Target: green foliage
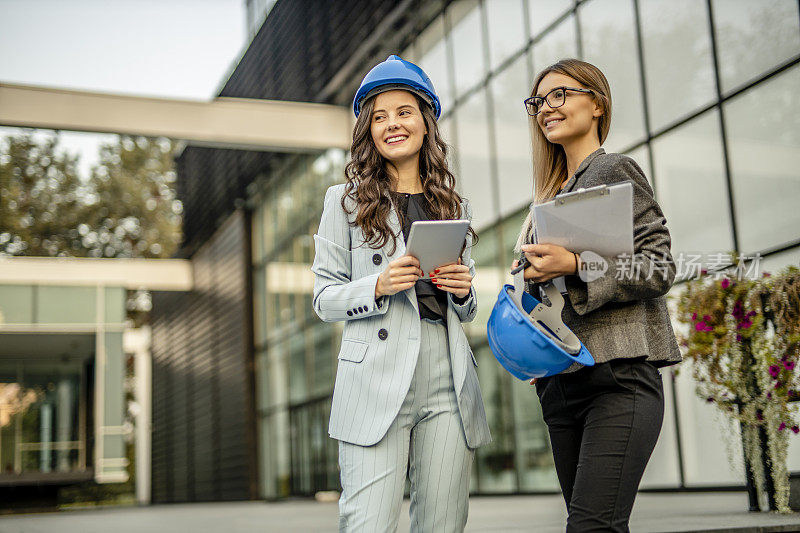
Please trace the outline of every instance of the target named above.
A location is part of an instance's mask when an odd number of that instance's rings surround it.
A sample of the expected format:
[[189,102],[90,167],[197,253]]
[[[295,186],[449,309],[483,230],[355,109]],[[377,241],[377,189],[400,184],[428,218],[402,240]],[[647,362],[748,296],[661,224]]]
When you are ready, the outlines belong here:
[[37,143],[29,133],[7,137],[0,147],[0,255],[99,257],[170,257],[179,246],[182,207],[175,194],[174,145],[169,139],[120,136],[116,144],[103,145],[100,150],[100,160],[88,177],[81,179],[77,171],[77,158],[59,150],[57,135],[42,143]]

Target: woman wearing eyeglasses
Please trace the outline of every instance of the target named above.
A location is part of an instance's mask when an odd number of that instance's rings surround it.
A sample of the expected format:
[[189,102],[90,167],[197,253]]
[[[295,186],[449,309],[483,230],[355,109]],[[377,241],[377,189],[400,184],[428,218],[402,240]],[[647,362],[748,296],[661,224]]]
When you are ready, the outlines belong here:
[[534,82],[531,97],[524,101],[531,120],[534,166],[534,202],[539,203],[578,189],[630,181],[633,185],[634,260],[603,256],[609,268],[601,278],[581,276],[581,250],[569,250],[552,244],[531,244],[532,223],[530,214],[524,224],[515,250],[531,264],[524,271],[528,291],[539,299],[539,284],[564,276],[564,323],[573,330],[597,361],[594,367],[583,367],[577,363],[558,375],[534,380],[549,432],[557,474],[568,511],[567,532],[609,531],[626,532],[641,477],[658,439],[663,417],[664,404],[660,368],[680,362],[681,358],[667,310],[665,297],[675,277],[666,220],[640,167],[628,156],[606,152],[601,146],[609,133],[612,107],[609,83],[596,66],[574,59],[564,59],[540,71]]

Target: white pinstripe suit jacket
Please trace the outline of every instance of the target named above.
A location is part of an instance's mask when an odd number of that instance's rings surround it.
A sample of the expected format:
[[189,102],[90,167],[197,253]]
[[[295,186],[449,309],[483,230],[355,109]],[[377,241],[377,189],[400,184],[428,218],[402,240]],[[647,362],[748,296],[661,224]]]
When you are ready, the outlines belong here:
[[[316,253],[312,268],[315,275],[313,306],[319,317],[326,322],[345,321],[337,369],[329,426],[331,438],[363,446],[373,445],[381,440],[398,413],[414,374],[420,344],[420,321],[417,300],[414,288],[375,301],[374,292],[378,277],[392,260],[405,254],[405,246],[397,213],[392,209],[388,223],[398,237],[396,250],[390,256],[391,242],[379,250],[366,246],[361,228],[350,223],[355,217],[355,212],[348,217],[341,205],[345,184],[328,188],[318,232],[314,237]],[[447,323],[451,362],[458,405],[468,447],[475,448],[491,441],[476,371],[477,364],[460,323],[474,319],[477,308],[474,287],[464,305],[455,304],[448,293]],[[470,236],[462,259],[474,276],[474,262],[470,257]],[[471,220],[469,204],[462,202],[462,214]]]

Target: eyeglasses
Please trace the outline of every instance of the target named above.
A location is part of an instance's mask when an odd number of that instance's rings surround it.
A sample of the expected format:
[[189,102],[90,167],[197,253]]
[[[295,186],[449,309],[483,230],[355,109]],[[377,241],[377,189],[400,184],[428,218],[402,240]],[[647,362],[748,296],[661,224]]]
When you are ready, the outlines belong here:
[[565,104],[567,91],[571,91],[594,94],[593,90],[581,88],[563,87],[557,87],[548,92],[544,97],[538,96],[534,96],[524,100],[527,112],[531,116],[537,116],[546,102],[552,108],[558,108]]

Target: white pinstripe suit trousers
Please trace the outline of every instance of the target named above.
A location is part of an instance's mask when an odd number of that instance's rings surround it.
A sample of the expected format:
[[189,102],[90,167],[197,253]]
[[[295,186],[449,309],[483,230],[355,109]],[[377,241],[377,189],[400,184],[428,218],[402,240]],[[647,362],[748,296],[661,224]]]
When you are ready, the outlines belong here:
[[410,478],[411,488],[410,518],[412,532],[463,532],[467,520],[470,471],[474,453],[467,445],[454,389],[446,327],[441,323],[422,319],[420,351],[411,384],[398,415],[383,438],[375,445],[366,447],[339,441],[339,461],[343,491],[339,501],[339,532],[393,532],[397,529],[406,476]]

